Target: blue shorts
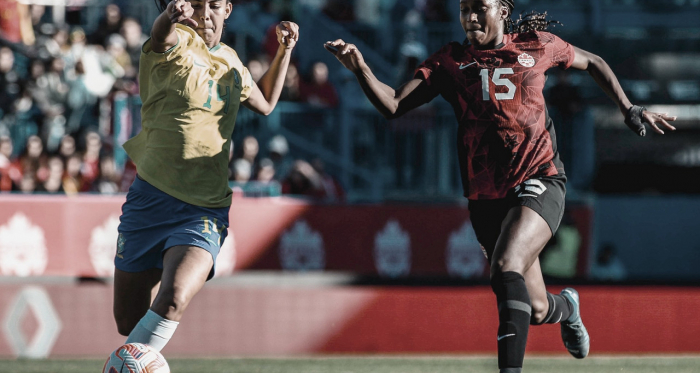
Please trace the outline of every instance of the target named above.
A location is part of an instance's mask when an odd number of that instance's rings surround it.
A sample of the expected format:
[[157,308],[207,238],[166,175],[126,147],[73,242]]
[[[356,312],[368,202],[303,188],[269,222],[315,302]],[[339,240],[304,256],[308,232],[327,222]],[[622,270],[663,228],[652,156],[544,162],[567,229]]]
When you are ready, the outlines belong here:
[[[229,223],[229,207],[219,208],[207,208],[186,203],[165,193],[143,180],[137,177],[130,188],[123,206],[120,220],[115,266],[119,270],[127,272],[139,272],[154,268],[163,268],[163,254],[169,248],[180,245],[199,247],[211,253],[214,263],[226,236]],[[207,279],[212,279],[214,273],[214,265]]]

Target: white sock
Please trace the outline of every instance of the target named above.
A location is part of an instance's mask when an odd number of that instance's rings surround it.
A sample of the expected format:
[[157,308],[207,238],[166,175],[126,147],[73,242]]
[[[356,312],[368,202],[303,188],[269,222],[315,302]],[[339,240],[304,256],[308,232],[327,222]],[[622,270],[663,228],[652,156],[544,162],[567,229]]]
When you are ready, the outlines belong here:
[[174,321],[165,319],[149,309],[142,319],[138,323],[130,333],[125,343],[140,343],[147,344],[160,352],[172,337],[179,323]]

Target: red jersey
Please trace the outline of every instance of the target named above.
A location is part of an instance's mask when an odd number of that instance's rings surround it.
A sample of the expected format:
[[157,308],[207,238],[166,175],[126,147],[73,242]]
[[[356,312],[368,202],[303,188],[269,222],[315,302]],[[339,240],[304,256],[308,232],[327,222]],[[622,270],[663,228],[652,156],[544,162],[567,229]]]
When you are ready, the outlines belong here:
[[572,65],[575,55],[574,47],[548,32],[529,32],[504,35],[503,43],[493,50],[478,50],[468,43],[460,44],[455,42],[448,44],[421,64],[415,73],[415,77],[423,80],[450,103],[458,120],[458,153],[465,196],[470,199],[491,199],[504,198],[508,190],[535,176],[551,176],[564,172],[563,165],[559,162],[554,131],[547,114],[543,93],[546,78],[545,73],[550,67],[557,66],[566,69]]

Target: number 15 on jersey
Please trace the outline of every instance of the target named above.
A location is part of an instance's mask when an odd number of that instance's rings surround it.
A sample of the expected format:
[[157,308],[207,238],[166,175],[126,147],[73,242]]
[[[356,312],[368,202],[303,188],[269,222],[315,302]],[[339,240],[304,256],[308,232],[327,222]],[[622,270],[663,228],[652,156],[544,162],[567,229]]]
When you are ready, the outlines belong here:
[[[511,100],[515,97],[516,87],[509,79],[501,77],[504,75],[510,75],[514,74],[513,68],[496,68],[494,71],[492,81],[497,86],[504,86],[508,88],[508,92],[504,93],[496,93],[495,96],[496,100]],[[484,101],[490,101],[490,94],[489,71],[488,69],[482,69],[480,73],[482,80],[482,92]]]

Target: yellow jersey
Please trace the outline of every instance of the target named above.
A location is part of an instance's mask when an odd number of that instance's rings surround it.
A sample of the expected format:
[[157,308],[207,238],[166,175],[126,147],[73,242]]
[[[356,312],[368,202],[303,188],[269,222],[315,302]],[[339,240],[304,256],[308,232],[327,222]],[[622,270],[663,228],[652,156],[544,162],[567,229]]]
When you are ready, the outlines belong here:
[[230,206],[232,192],[228,184],[228,164],[231,137],[240,103],[248,98],[252,90],[253,82],[249,72],[232,48],[221,43],[210,50],[201,37],[189,27],[177,24],[176,29],[179,43],[164,53],[153,52],[150,40],[143,45],[140,61],[139,81],[142,104],[142,129],[139,134],[125,143],[124,148],[136,165],[139,175],[149,183],[164,192],[189,204],[213,208]]

